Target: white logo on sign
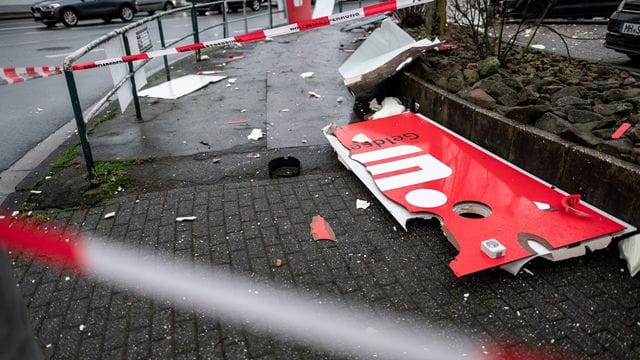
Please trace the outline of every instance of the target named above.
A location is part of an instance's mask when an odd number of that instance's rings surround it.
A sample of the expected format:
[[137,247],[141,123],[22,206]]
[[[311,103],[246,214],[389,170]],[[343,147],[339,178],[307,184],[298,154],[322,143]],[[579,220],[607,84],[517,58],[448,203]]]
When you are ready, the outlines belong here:
[[[410,145],[401,145],[388,148],[352,155],[353,159],[365,165],[368,171],[375,176],[406,169],[419,168],[418,170],[396,175],[392,175],[375,179],[376,185],[382,192],[445,178],[452,174],[452,169],[428,153],[400,160],[390,161],[375,165],[366,165],[369,163],[406,155],[424,152],[421,148]],[[418,189],[408,192],[405,196],[405,200],[416,207],[431,208],[440,206],[447,202],[447,196],[439,191],[431,189]]]

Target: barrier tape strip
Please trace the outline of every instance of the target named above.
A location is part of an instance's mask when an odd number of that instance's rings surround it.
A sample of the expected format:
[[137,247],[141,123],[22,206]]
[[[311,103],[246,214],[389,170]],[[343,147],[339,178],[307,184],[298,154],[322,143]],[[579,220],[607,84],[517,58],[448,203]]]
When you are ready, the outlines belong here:
[[[323,17],[308,20],[296,23],[221,39],[191,44],[177,47],[113,58],[73,65],[70,70],[77,71],[118,64],[149,59],[209,48],[213,48],[257,41],[333,25],[405,8],[429,3],[434,0],[392,0],[338,13]],[[60,74],[62,70],[60,67],[46,67],[36,68],[31,67],[27,68],[0,68],[0,85],[17,83],[45,76]],[[21,69],[31,69],[31,71],[17,71]]]
[[66,268],[118,288],[163,302],[169,301],[177,308],[209,315],[261,333],[266,332],[290,341],[295,340],[330,354],[351,355],[357,358],[428,359],[479,359],[479,347],[451,333],[444,337],[423,327],[412,326],[393,320],[400,317],[363,310],[324,298],[320,301],[292,291],[280,290],[245,277],[176,259],[115,244],[107,239],[88,239],[77,233],[65,233],[51,224],[38,225],[6,215],[0,215],[0,252],[6,248],[46,261],[47,265]]
[[29,80],[61,74],[63,70],[61,66],[42,66],[40,67],[5,68],[0,68],[0,85],[20,83]]

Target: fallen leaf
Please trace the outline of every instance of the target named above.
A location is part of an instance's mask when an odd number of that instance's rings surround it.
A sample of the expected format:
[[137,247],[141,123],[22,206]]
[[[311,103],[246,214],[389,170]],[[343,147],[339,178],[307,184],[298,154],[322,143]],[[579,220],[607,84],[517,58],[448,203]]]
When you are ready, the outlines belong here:
[[321,215],[315,215],[312,219],[310,226],[310,231],[311,235],[314,240],[321,240],[336,241],[334,233],[330,226],[326,221]]

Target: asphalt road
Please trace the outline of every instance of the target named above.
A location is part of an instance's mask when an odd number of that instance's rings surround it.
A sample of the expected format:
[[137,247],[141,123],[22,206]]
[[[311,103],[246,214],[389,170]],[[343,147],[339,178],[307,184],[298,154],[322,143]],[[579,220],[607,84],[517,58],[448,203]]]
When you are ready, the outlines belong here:
[[[64,76],[60,75],[13,85],[0,86],[0,172],[5,170],[32,148],[71,119],[73,115]],[[54,29],[48,29],[43,25],[29,19],[0,21],[0,67],[49,66],[61,65],[67,55],[103,34],[125,25],[119,20],[107,25],[100,20],[92,21],[85,21],[75,28],[66,28],[60,24]],[[85,110],[107,92],[113,86],[108,67],[76,72],[75,75],[82,104]],[[167,42],[179,38],[191,31],[191,19],[185,13],[170,16],[163,20],[163,28]],[[219,23],[223,17],[210,12],[208,16],[199,16],[198,20],[200,29]],[[249,20],[249,31],[268,26],[268,11],[264,9],[259,12],[266,16]],[[221,38],[223,34],[221,26],[202,33],[200,40],[203,41]],[[104,50],[100,47],[79,60],[85,62],[105,58]],[[148,26],[155,49],[159,49],[160,45],[158,32],[154,22]],[[230,25],[230,35],[244,33],[244,22],[240,21]],[[162,66],[162,59],[155,59],[146,66],[147,71]],[[242,12],[229,15],[231,19],[242,18]],[[188,44],[193,42],[191,37],[178,44]],[[248,16],[256,14],[248,10]]]

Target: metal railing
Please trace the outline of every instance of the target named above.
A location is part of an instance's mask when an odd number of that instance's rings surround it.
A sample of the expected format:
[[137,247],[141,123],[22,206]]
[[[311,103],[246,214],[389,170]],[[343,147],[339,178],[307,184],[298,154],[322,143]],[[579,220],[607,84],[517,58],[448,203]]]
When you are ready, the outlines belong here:
[[[247,0],[243,0],[244,4],[242,13],[243,15],[241,19],[228,20],[227,11],[222,10],[222,21],[199,30],[198,14],[215,5],[228,9],[227,0],[221,0],[198,4],[194,1],[191,5],[157,13],[153,15],[114,30],[94,40],[66,57],[64,61],[64,72],[70,97],[80,141],[90,181],[94,181],[96,177],[95,167],[92,154],[87,135],[87,125],[98,113],[114,94],[125,84],[130,81],[134,106],[137,120],[142,120],[142,114],[135,81],[135,74],[153,59],[146,59],[136,65],[132,62],[128,62],[128,74],[122,79],[87,112],[83,113],[76,82],[72,68],[75,62],[99,46],[117,37],[121,37],[123,42],[125,55],[131,55],[127,33],[143,25],[155,22],[159,33],[161,49],[167,49],[192,36],[194,43],[200,43],[200,34],[213,29],[222,27],[224,39],[229,36],[229,24],[243,21],[245,34],[249,31],[249,20],[267,16],[269,21],[269,28],[274,28],[274,14],[286,14],[286,10],[282,9],[274,11],[271,0],[267,0],[268,13],[248,16],[246,10]],[[190,11],[191,31],[167,44],[162,20],[164,16]],[[163,55],[163,65],[167,81],[171,80],[171,75],[168,57]],[[196,50],[196,62],[201,60],[200,50]]]

